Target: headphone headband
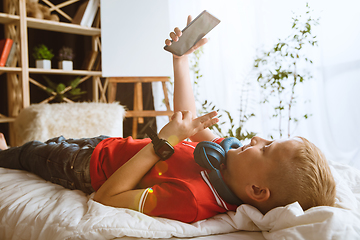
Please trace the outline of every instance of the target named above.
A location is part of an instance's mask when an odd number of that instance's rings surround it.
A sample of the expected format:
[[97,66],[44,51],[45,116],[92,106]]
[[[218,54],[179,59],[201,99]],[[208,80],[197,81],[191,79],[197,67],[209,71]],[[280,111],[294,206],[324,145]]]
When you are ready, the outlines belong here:
[[205,141],[198,143],[194,151],[194,156],[195,162],[199,164],[202,167],[211,170],[209,173],[209,178],[212,185],[216,190],[222,199],[231,204],[239,205],[243,203],[230,189],[223,180],[222,174],[219,170],[221,164],[226,162],[226,154],[229,150],[229,149],[241,147],[242,145],[238,139],[234,138],[225,138],[220,144],[220,145],[213,142]]

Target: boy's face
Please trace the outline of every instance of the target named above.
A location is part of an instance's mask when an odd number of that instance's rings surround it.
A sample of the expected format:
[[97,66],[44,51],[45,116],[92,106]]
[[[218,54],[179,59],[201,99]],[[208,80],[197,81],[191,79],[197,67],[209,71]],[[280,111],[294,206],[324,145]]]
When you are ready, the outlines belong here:
[[269,181],[268,180],[269,173],[277,170],[277,166],[283,162],[293,158],[293,151],[299,143],[297,140],[293,139],[269,141],[258,137],[252,138],[251,143],[242,147],[235,149],[228,150],[227,157],[226,166],[222,166],[221,171],[225,182],[230,188],[240,199],[244,199],[245,190],[244,190],[246,185],[268,186]]

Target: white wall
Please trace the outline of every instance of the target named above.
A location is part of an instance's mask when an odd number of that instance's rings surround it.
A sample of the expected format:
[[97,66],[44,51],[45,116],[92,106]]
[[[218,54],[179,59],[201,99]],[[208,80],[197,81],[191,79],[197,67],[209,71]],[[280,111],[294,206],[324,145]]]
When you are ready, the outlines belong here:
[[169,31],[169,25],[168,0],[115,0],[101,0],[101,17],[102,49],[102,71],[104,77],[115,76],[170,76],[172,73],[172,68],[171,55],[166,53],[163,49],[165,39]]

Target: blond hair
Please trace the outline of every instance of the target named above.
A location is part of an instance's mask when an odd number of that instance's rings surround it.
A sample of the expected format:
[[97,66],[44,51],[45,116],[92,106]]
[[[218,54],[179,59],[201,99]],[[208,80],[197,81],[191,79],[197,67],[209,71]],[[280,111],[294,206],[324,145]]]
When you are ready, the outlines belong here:
[[288,161],[282,162],[281,166],[279,166],[280,173],[278,172],[273,184],[275,188],[276,198],[273,208],[279,206],[283,206],[298,201],[304,211],[312,207],[319,206],[333,206],[335,202],[335,198],[336,192],[334,179],[327,161],[324,155],[313,143],[302,137],[296,137],[299,141],[298,147],[294,151],[293,157]]

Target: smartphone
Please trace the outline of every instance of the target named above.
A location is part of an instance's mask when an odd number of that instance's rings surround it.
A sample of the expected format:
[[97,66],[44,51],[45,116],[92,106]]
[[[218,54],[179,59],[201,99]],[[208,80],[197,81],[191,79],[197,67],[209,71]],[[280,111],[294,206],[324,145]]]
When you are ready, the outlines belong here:
[[164,49],[178,56],[182,56],[184,54],[200,40],[209,32],[216,26],[220,23],[220,20],[215,17],[205,10],[197,16],[193,21],[182,30],[182,35],[177,42],[172,42],[170,46],[165,45]]

